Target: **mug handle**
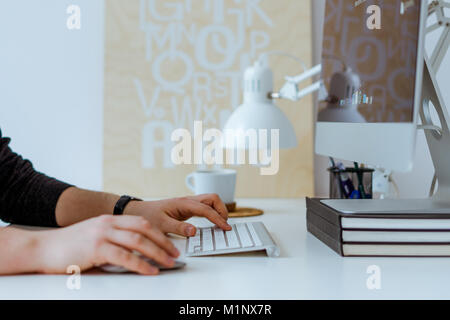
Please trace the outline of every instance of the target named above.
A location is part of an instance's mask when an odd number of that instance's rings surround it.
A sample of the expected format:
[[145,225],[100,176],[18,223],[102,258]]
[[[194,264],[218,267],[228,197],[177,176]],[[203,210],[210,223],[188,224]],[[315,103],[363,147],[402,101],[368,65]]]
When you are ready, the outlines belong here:
[[185,180],[186,186],[193,192],[195,192],[195,187],[193,183],[194,175],[193,173],[192,173],[188,175]]

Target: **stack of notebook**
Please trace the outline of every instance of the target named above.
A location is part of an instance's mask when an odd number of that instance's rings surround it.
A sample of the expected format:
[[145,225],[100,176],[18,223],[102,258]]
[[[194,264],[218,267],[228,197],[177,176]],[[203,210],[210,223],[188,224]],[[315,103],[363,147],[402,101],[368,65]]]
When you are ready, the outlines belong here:
[[[335,203],[331,200],[311,199],[307,198],[307,228],[309,232],[342,256],[450,256],[450,210],[443,208],[437,208],[432,212],[424,213],[419,210],[397,210],[390,212],[379,213],[368,210],[358,212],[350,210],[340,210],[330,204]],[[361,201],[371,201],[369,200],[357,200]]]

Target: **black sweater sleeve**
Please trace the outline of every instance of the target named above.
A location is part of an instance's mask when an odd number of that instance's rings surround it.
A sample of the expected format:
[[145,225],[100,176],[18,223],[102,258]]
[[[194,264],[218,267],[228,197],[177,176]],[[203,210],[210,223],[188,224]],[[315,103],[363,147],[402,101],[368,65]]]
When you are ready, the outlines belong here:
[[49,177],[34,170],[30,161],[24,159],[12,151],[9,147],[10,139],[2,137],[0,130],[0,219],[6,222],[16,224],[49,227],[57,227],[55,212],[57,202],[60,196],[70,185]]

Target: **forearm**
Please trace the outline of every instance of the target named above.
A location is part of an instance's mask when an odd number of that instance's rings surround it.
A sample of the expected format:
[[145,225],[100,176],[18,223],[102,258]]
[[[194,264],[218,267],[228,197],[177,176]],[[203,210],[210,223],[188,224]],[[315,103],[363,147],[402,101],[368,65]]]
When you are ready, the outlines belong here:
[[23,230],[12,227],[7,227],[5,228],[0,228],[0,274],[14,274],[33,273],[39,271],[39,258],[41,255],[39,251],[41,247],[39,238],[42,232],[36,232]]
[[68,226],[78,222],[102,215],[113,214],[114,207],[120,196],[114,194],[84,190],[73,187],[64,191],[57,202],[55,213],[57,224],[62,227]]

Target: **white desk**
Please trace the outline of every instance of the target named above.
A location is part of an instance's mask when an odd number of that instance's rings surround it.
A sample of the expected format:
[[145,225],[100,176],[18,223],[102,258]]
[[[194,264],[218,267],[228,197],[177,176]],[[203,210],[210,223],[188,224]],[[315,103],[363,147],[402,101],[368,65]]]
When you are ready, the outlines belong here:
[[[281,256],[277,258],[268,258],[263,253],[228,256],[186,258],[187,266],[183,270],[167,272],[155,277],[145,277],[133,274],[117,275],[94,273],[81,275],[81,290],[70,291],[66,286],[67,276],[36,275],[0,277],[0,299],[183,299],[398,299],[402,298],[413,299],[450,299],[450,258],[342,258],[311,235],[306,232],[305,219],[305,200],[246,199],[237,201],[240,206],[252,206],[264,209],[267,213],[263,216],[245,219],[263,221],[281,248]],[[381,269],[381,290],[368,290],[365,282],[369,276],[365,271],[369,265],[378,265]],[[184,249],[184,240],[176,240],[177,247]],[[205,221],[194,219],[194,224],[205,225]]]

